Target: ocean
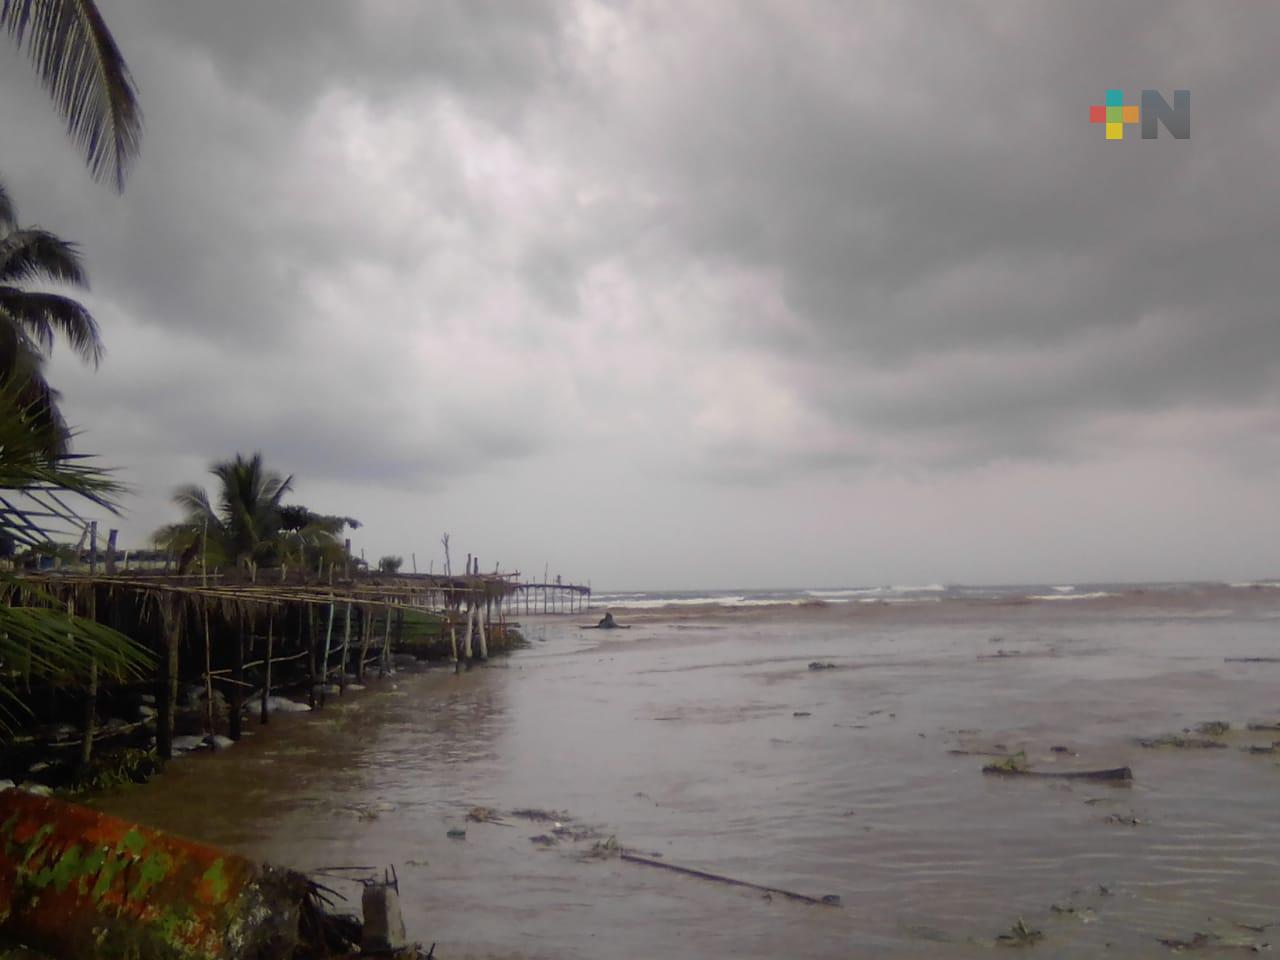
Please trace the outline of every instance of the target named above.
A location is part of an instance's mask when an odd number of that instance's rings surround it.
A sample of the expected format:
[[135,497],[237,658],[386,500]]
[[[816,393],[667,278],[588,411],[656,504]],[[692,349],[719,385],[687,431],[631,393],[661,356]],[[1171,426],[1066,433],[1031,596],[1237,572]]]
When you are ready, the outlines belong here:
[[[1171,944],[1197,944],[1202,957],[1266,943],[1280,916],[1280,754],[1269,753],[1280,718],[1280,592],[1271,584],[1080,584],[1009,587],[944,586],[679,593],[597,593],[591,614],[525,618],[531,648],[458,675],[450,669],[404,672],[311,714],[281,715],[231,751],[181,759],[150,783],[99,801],[110,811],[307,871],[359,901],[348,867],[396,867],[409,931],[447,958],[836,957],[987,957],[1004,936],[1037,935],[1037,957],[1168,957]],[[814,905],[591,852],[610,840],[647,858],[817,898],[839,897],[840,906]],[[1122,784],[985,775],[983,766],[1014,756],[1033,771],[1057,773],[1128,766],[1134,779]],[[586,629],[607,606],[626,630]],[[468,821],[477,806],[498,822]],[[547,811],[547,822],[523,818],[527,810]],[[1183,745],[1143,746],[1173,735]]]

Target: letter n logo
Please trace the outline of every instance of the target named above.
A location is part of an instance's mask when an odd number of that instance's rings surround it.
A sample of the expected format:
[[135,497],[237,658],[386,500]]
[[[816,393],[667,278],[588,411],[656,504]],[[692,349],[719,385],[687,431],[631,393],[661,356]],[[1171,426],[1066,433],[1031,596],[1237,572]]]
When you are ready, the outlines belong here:
[[1141,138],[1146,139],[1157,139],[1159,125],[1163,124],[1168,133],[1177,139],[1190,139],[1190,90],[1174,90],[1174,105],[1169,104],[1157,90],[1144,89],[1141,94]]

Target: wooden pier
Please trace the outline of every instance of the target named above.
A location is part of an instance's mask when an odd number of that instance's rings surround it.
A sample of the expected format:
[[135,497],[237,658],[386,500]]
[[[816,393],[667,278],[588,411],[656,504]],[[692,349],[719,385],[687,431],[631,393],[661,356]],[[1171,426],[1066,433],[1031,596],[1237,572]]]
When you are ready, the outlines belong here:
[[[25,679],[22,699],[47,720],[79,715],[78,735],[51,742],[35,733],[10,739],[9,744],[90,764],[97,742],[110,735],[115,741],[135,731],[144,737],[153,728],[158,756],[171,758],[180,723],[189,731],[240,739],[243,715],[253,707],[261,723],[268,723],[278,694],[322,709],[327,698],[344,693],[347,685],[392,672],[394,652],[444,657],[462,668],[510,645],[509,613],[522,606],[532,609],[535,598],[551,613],[580,609],[589,598],[589,589],[559,584],[521,584],[515,574],[457,576],[365,573],[326,577],[281,569],[256,572],[177,574],[136,569],[99,574],[95,557],[90,569],[16,574],[0,584],[0,601],[13,607],[53,604],[126,634],[153,654],[151,676],[93,678],[87,687]],[[139,701],[154,703],[154,714],[104,730],[99,718],[106,712],[117,719],[125,702],[140,714]],[[409,625],[431,634],[411,641]]]
[[550,583],[512,583],[513,590],[503,598],[503,606],[507,613],[524,615],[578,613],[588,609],[591,603],[591,588],[587,586],[568,584],[557,581]]

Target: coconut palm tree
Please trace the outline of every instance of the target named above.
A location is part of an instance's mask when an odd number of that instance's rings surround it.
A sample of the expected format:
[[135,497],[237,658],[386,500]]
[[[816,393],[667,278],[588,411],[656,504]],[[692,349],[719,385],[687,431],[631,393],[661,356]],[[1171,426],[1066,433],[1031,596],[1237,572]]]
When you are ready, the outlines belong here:
[[142,119],[136,88],[126,63],[93,0],[0,0],[0,26],[30,57],[42,83],[66,123],[71,140],[79,147],[94,179],[110,181],[122,191],[129,168],[141,145]]
[[159,529],[152,537],[158,546],[181,556],[186,563],[202,556],[206,565],[231,564],[252,571],[260,566],[283,562],[307,564],[323,559],[330,564],[340,557],[343,549],[339,536],[345,527],[359,528],[359,522],[349,517],[320,515],[301,505],[283,505],[282,498],[292,490],[293,476],[284,477],[265,468],[260,451],[249,457],[237,454],[233,459],[212,464],[210,471],[218,480],[216,504],[207,491],[195,484],[177,488],[172,500],[186,513],[182,521]]
[[219,481],[216,506],[205,489],[193,484],[177,488],[172,499],[186,514],[182,521],[158,530],[154,538],[161,547],[189,555],[202,554],[206,564],[229,563],[250,569],[273,557],[279,545],[281,499],[291,488],[293,476],[284,477],[265,468],[261,452],[247,458],[239,453],[231,460],[214,463],[209,470]]
[[103,346],[96,321],[86,307],[73,298],[61,294],[30,289],[33,283],[44,282],[82,288],[87,287],[87,277],[76,246],[38,227],[17,227],[13,203],[0,185],[0,384],[14,384],[21,407],[33,415],[28,422],[44,427],[43,435],[51,440],[50,452],[65,452],[66,429],[58,408],[58,395],[45,380],[43,365],[58,336],[66,340],[84,361],[97,364],[102,356]]

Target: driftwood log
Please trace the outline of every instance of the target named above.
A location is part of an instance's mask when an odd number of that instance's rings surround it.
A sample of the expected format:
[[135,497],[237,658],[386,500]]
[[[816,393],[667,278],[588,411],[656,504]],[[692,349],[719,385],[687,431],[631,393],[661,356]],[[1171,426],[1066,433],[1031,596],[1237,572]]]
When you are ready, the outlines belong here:
[[797,901],[813,905],[832,906],[841,906],[840,897],[832,895],[819,898],[779,888],[761,885],[693,868],[686,867],[624,851],[619,856],[625,861],[659,868],[698,878],[735,886],[745,887],[767,893],[771,895],[775,894]]
[[1124,767],[1087,771],[1035,771],[994,764],[982,767],[983,774],[997,776],[1089,780],[1087,781],[1125,782],[1134,780],[1130,767]]

